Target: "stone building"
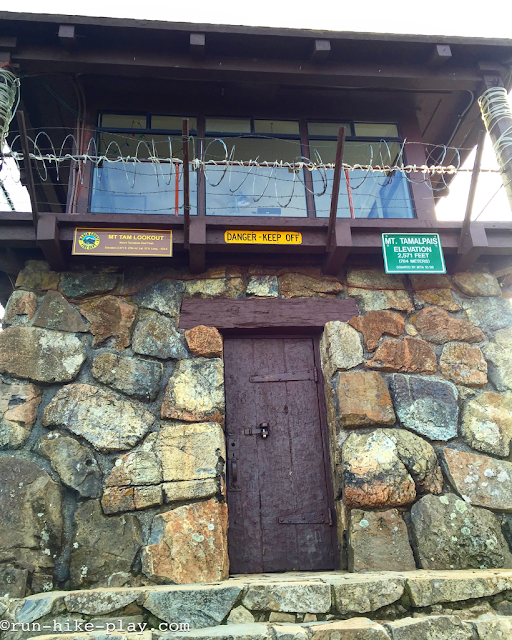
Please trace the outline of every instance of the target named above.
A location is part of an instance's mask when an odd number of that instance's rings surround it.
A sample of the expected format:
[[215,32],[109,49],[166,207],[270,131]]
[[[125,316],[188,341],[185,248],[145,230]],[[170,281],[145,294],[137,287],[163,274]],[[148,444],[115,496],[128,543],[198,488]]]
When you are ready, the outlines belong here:
[[[124,638],[140,629],[146,640],[166,623],[170,638],[498,639],[510,637],[512,606],[512,307],[506,298],[512,240],[511,223],[440,223],[433,207],[452,175],[400,172],[396,165],[448,165],[467,155],[483,126],[476,98],[488,87],[506,80],[512,42],[241,28],[1,12],[0,56],[21,79],[21,117],[11,125],[12,150],[28,149],[36,159],[24,165],[33,211],[0,213],[1,292],[6,303],[0,351],[0,618],[30,627],[0,631],[4,640],[34,637],[34,623],[73,621],[67,637],[96,635],[112,619],[126,623],[113,632]],[[439,234],[448,273],[385,273],[381,234],[402,233],[409,245],[426,232]],[[340,126],[346,172],[334,171]],[[338,203],[331,198],[332,184],[341,177]],[[182,635],[175,622],[195,629]]]

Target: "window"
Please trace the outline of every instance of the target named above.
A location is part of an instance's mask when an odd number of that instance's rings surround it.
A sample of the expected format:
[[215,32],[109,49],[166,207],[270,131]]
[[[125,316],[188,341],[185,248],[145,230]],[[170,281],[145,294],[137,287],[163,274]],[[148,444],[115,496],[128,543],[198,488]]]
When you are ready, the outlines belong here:
[[[183,165],[178,162],[171,162],[170,158],[183,159],[182,128],[182,116],[147,114],[114,114],[104,113],[99,116],[96,141],[97,155],[106,158],[99,163],[93,173],[90,207],[90,212],[168,214],[183,214]],[[191,214],[197,214],[197,173],[190,164],[190,194]],[[196,118],[188,118],[192,139],[190,158],[196,157],[197,126]],[[132,158],[122,161],[117,158]]]
[[[308,216],[304,182],[304,173],[293,168],[272,166],[276,161],[293,164],[302,158],[299,121],[240,118],[221,118],[207,117],[204,159],[208,163],[205,167],[206,215],[304,217]],[[270,166],[254,166],[250,161],[268,162]]]
[[[308,132],[311,158],[313,162],[334,163],[339,126],[346,126],[343,163],[351,165],[393,166],[402,162],[402,144],[396,124],[388,123],[342,122],[338,123],[316,122],[308,122]],[[414,214],[406,176],[403,172],[371,171],[360,169],[354,169],[342,174],[338,206],[337,217],[351,218],[352,212],[355,218],[413,218]],[[312,172],[316,217],[329,217],[334,169],[316,170]],[[352,201],[352,208],[349,197],[349,188]]]

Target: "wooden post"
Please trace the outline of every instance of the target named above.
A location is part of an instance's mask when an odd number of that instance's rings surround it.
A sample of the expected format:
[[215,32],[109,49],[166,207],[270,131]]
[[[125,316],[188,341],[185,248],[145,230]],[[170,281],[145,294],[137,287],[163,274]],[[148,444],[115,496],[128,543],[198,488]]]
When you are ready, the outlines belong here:
[[184,249],[190,249],[190,200],[189,177],[189,123],[188,119],[183,119],[182,137],[183,141],[183,170],[184,212]]
[[31,202],[33,223],[37,235],[38,222],[39,218],[35,187],[30,156],[25,120],[23,111],[17,110],[17,119],[20,135],[20,139],[23,153],[24,167],[26,173],[27,187]]
[[326,250],[330,251],[333,241],[336,223],[337,211],[341,176],[345,137],[345,127],[340,127],[338,134],[334,173],[331,200],[331,204],[327,237]]
[[474,201],[480,170],[486,132],[482,129],[479,134],[475,161],[471,181],[467,205],[459,242],[458,250],[458,254],[462,254],[465,253],[465,247],[469,234],[469,230],[471,223],[471,219]]

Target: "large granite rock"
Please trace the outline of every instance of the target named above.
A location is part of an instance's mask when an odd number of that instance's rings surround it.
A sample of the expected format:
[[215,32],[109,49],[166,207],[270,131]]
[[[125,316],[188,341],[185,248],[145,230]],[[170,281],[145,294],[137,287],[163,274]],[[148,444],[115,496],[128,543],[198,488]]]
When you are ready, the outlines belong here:
[[459,413],[457,388],[452,383],[421,376],[407,376],[400,374],[393,374],[391,384],[391,388],[395,409],[398,419],[403,426],[432,440],[448,440],[457,436],[458,419]]
[[500,330],[495,333],[494,337],[494,341],[482,347],[486,358],[491,364],[489,371],[489,378],[496,387],[498,391],[505,391],[512,390],[512,327]]
[[[355,576],[348,574],[334,575],[322,579],[333,586],[336,611],[342,615],[372,612],[398,601],[404,593],[405,579],[397,575],[361,575]],[[359,527],[364,531],[368,531],[371,525],[363,512],[354,511],[352,517],[356,525],[363,520],[363,527]],[[405,528],[403,518],[394,509],[387,512],[382,512],[391,523],[394,528],[396,524],[394,521],[398,518]],[[408,550],[407,554],[413,554],[407,541]],[[368,513],[372,519],[375,512]],[[377,535],[382,535],[379,529]],[[361,513],[363,518],[358,519]]]
[[117,284],[119,276],[115,273],[72,272],[66,272],[61,275],[59,289],[66,297],[73,298],[80,298],[86,296],[103,294],[108,292],[115,288]]
[[382,343],[378,348],[372,360],[366,362],[366,367],[383,371],[388,372],[394,371],[404,373],[435,373],[437,370],[437,358],[432,348],[426,341],[410,337],[407,337],[403,340],[388,340]]
[[0,448],[6,447],[16,449],[22,446],[28,437],[34,424],[41,399],[41,390],[33,384],[12,384],[4,383],[0,378]]
[[127,515],[107,517],[103,515],[100,504],[98,500],[88,500],[79,505],[74,515],[74,523],[75,527],[71,549],[70,574],[70,587],[79,589],[109,586],[109,580],[114,573],[130,573],[135,560],[141,546],[142,537],[140,524],[135,516]]
[[88,326],[79,313],[57,290],[47,292],[32,325],[49,329],[68,332],[88,332]]
[[488,297],[495,296],[501,296],[501,289],[496,277],[489,273],[483,272],[469,272],[456,273],[453,277],[453,281],[460,291],[468,296],[484,296]]
[[377,347],[381,337],[385,334],[395,337],[399,337],[403,334],[405,326],[405,322],[403,318],[400,314],[388,311],[370,311],[362,316],[352,318],[348,323],[362,333],[368,351],[373,351]]
[[40,328],[30,327],[12,327],[0,332],[0,373],[7,373],[18,378],[27,378],[34,381],[44,383],[69,382],[76,377],[86,357],[84,346],[76,336]]
[[133,305],[127,303],[124,299],[111,295],[107,295],[88,301],[82,303],[80,307],[81,312],[87,319],[90,323],[90,332],[94,335],[92,346],[98,346],[110,339],[112,348],[118,350],[124,350],[130,343],[130,337],[132,326],[136,316],[137,308]]
[[58,288],[60,274],[50,270],[48,263],[36,260],[29,260],[22,271],[18,275],[15,285],[18,288],[29,290],[43,291],[48,290],[54,290]]
[[388,388],[382,376],[375,372],[350,372],[339,374],[336,389],[339,412],[339,422],[342,428],[351,428],[376,424],[387,425],[393,425],[396,419]]
[[471,621],[472,626],[476,630],[479,640],[507,640],[512,637],[512,619],[508,616],[494,616],[490,618]]
[[[390,640],[385,628],[377,622],[373,622],[367,618],[351,618],[348,620],[335,620],[332,622],[326,622],[311,626],[312,635],[310,640]],[[282,640],[295,640],[293,635],[286,638],[286,635]]]
[[[384,511],[365,511],[354,509],[351,514],[348,544],[348,566],[350,572],[369,571],[412,571],[416,569],[414,557],[409,541],[406,525],[400,512],[394,508]],[[396,583],[392,581],[384,591],[388,594],[391,586],[393,593],[397,593]],[[389,604],[384,597],[381,606]],[[355,611],[361,611],[361,603]],[[369,611],[373,609],[364,608],[362,612]],[[340,601],[337,594],[336,601]]]
[[442,374],[448,379],[456,383],[468,386],[484,386],[487,382],[487,364],[479,347],[473,346],[463,343],[449,343],[444,346],[439,363]]
[[333,276],[324,275],[318,270],[311,269],[309,272],[299,272],[301,271],[285,273],[278,278],[280,296],[285,298],[304,297],[324,297],[333,296],[343,291],[343,285]]
[[254,611],[294,612],[325,613],[331,609],[331,590],[330,585],[321,581],[305,581],[295,580],[279,584],[268,583],[254,584],[250,585],[242,601],[245,607]]
[[[12,457],[1,457],[0,462],[0,553],[0,558],[9,566],[29,569],[32,574],[33,588],[37,582],[50,590],[53,586],[54,558],[60,549],[63,531],[63,523],[61,507],[62,501],[60,488],[45,471],[29,460]],[[18,575],[16,581],[23,578]]]
[[163,502],[162,486],[159,485],[155,486],[125,487],[106,487],[103,492],[101,504],[104,513],[108,515],[122,512],[140,510],[161,505]]
[[132,296],[132,300],[137,303],[140,307],[152,310],[176,320],[179,316],[182,297],[185,287],[183,281],[168,279],[163,279],[136,293]]
[[185,331],[185,336],[188,346],[194,357],[222,357],[223,353],[223,344],[222,337],[216,328],[199,325],[189,330]]
[[512,463],[468,452],[445,448],[444,455],[449,479],[456,490],[467,503],[499,511],[512,512]]
[[413,503],[417,493],[440,493],[442,489],[442,476],[434,449],[429,443],[408,431],[397,429],[380,429],[368,434],[352,433],[345,442],[342,449],[343,477],[343,500],[347,507],[373,508],[392,507]]
[[218,358],[198,358],[187,360],[180,360],[166,388],[161,410],[161,417],[194,422],[210,421],[224,423],[224,392],[223,361]]
[[440,275],[412,274],[409,277],[411,281],[414,292],[414,300],[417,307],[422,308],[426,306],[438,306],[448,311],[456,311],[460,309],[460,306],[454,298],[451,291],[451,282],[447,276]]
[[210,298],[222,297],[223,298],[237,298],[242,297],[245,291],[245,284],[242,272],[239,267],[215,267],[200,275],[196,279],[185,282],[185,295],[189,297]]
[[[144,607],[159,619],[163,620],[169,623],[181,622],[189,624],[192,629],[219,626],[229,613],[242,591],[242,585],[230,584],[222,585],[209,585],[204,588],[199,588],[195,585],[180,587],[175,587],[171,589],[149,591],[143,603]],[[234,627],[222,627],[228,634]]]
[[499,519],[493,514],[485,509],[474,507],[452,494],[442,496],[426,495],[412,506],[411,517],[413,539],[419,563],[422,569],[440,570],[445,569],[496,568],[512,568],[512,555],[501,531]]
[[385,623],[385,626],[392,640],[474,640],[474,636],[470,624],[462,621],[458,616],[450,615],[435,615],[422,618],[413,618],[411,617],[400,620]]
[[512,326],[512,306],[509,300],[504,298],[498,297],[488,298],[480,297],[472,300],[464,301],[462,304],[468,318],[475,325],[488,332],[498,331]]
[[39,440],[37,447],[38,453],[50,460],[52,469],[57,473],[64,484],[77,491],[82,498],[98,498],[101,490],[102,475],[95,457],[91,449],[69,436],[64,436],[57,432],[51,432]]
[[462,419],[462,434],[467,442],[473,449],[501,456],[508,456],[510,451],[510,442],[512,438],[512,393],[501,394],[490,392],[486,392],[469,401],[465,406]]
[[169,482],[191,480],[199,480],[216,477],[220,467],[226,459],[224,435],[220,424],[210,422],[165,427],[159,432],[156,447],[161,460],[163,482]]
[[185,506],[157,515],[153,521],[149,545],[143,549],[143,571],[150,578],[182,584],[204,582],[215,582],[228,578],[229,564],[227,548],[227,530],[228,522],[227,505],[212,499]]
[[159,452],[160,448],[159,444],[160,432],[149,434],[142,444],[132,451],[116,459],[110,474],[105,481],[105,487],[139,486],[160,484],[162,481],[162,476],[160,456]]
[[87,440],[99,451],[114,451],[132,448],[147,433],[154,421],[154,416],[142,405],[126,399],[112,392],[84,384],[73,384],[61,388],[43,412],[43,426],[63,427]]
[[22,290],[17,290],[12,293],[7,303],[2,321],[4,328],[11,325],[20,326],[26,326],[35,314],[37,307],[37,297],[34,293]]
[[203,479],[180,481],[168,482],[163,485],[164,501],[168,503],[183,502],[209,498],[219,492],[219,487],[216,478]]
[[[23,598],[26,594],[28,578],[28,570],[9,566],[0,565],[0,598],[6,596],[9,598]],[[8,608],[4,605],[0,606],[0,611],[5,612]]]
[[363,361],[363,350],[359,336],[356,330],[346,323],[338,321],[330,321],[325,324],[324,330],[320,344],[321,357],[324,375],[329,381],[336,371],[350,369],[362,363]]
[[414,293],[414,298],[415,306],[421,309],[425,307],[437,306],[447,311],[459,311],[461,307],[459,303],[454,298],[450,289],[428,289],[424,290],[421,290]]
[[218,475],[223,468],[225,459],[225,448],[222,427],[214,423],[196,424],[164,427],[161,431],[149,434],[142,444],[129,453],[117,459],[106,481],[102,501],[102,506],[105,513],[113,513],[141,509],[160,504],[164,501],[168,503],[188,501],[209,498],[219,492]]
[[159,390],[160,383],[163,373],[163,367],[161,363],[130,357],[124,357],[111,353],[102,353],[94,358],[91,374],[94,378],[103,383],[126,394],[145,401],[154,400]]
[[482,331],[469,322],[459,319],[451,317],[446,311],[437,307],[428,307],[411,317],[410,321],[423,338],[436,344],[443,344],[450,341],[457,341],[474,343],[484,340],[484,335]]
[[408,293],[405,290],[405,281],[403,276],[399,276],[388,275],[380,269],[349,269],[347,275],[348,292],[349,296],[353,296],[360,301],[365,311],[379,311],[382,309],[394,309],[410,313],[414,308]]
[[260,276],[251,276],[247,284],[246,292],[248,297],[262,297],[271,298],[278,297],[279,291],[278,278],[274,275],[262,275]]
[[148,312],[141,312],[133,334],[132,346],[135,353],[156,357],[165,360],[186,358],[188,355],[183,338],[175,327],[174,321],[156,312],[150,311]]

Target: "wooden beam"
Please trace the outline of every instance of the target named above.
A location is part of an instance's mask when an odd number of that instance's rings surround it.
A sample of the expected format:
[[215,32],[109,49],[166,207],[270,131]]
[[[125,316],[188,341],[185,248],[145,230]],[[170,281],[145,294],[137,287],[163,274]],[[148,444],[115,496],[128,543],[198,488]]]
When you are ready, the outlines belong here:
[[8,248],[0,248],[0,271],[3,271],[13,276],[17,276],[20,271],[24,268],[24,263],[12,249]]
[[432,53],[427,63],[429,67],[437,68],[443,65],[452,58],[452,54],[451,50],[450,45],[446,44],[435,44]]
[[337,220],[333,240],[324,265],[323,270],[326,274],[330,274],[337,275],[345,262],[352,249],[352,234],[349,220]]
[[471,224],[471,219],[473,207],[480,171],[484,147],[486,132],[483,130],[479,132],[476,155],[472,174],[466,210],[461,232],[459,243],[458,253],[461,254],[465,253],[465,246],[469,233],[469,228]]
[[193,58],[198,59],[203,58],[205,54],[205,33],[190,33],[190,52]]
[[63,256],[60,240],[59,229],[56,215],[45,215],[40,217],[37,233],[37,243],[41,248],[47,261],[52,269],[58,271],[66,270],[67,266]]
[[313,46],[311,57],[311,60],[315,62],[323,62],[329,58],[331,53],[331,45],[330,40],[320,39],[314,41]]
[[185,117],[182,124],[183,163],[183,194],[184,210],[183,214],[184,226],[184,243],[185,249],[189,249],[190,223],[190,196],[189,173],[190,169],[189,164],[189,121]]
[[213,326],[219,329],[245,329],[281,327],[294,328],[314,327],[323,328],[326,322],[333,320],[338,320],[344,322],[359,314],[356,302],[352,299],[336,299],[318,298],[316,299],[250,299],[242,300],[220,299],[185,299],[182,303],[179,324],[179,328],[187,330],[199,325]]
[[326,249],[329,253],[333,242],[337,215],[339,194],[343,157],[345,138],[345,127],[339,127],[337,142],[337,145],[335,157],[335,164],[331,197],[331,202],[327,238]]
[[23,154],[24,168],[26,176],[27,187],[31,201],[32,213],[34,228],[37,235],[38,219],[38,206],[37,201],[31,161],[25,120],[24,112],[18,109],[17,114],[17,120],[20,134],[20,138]]
[[8,50],[12,51],[12,50],[16,49],[17,43],[17,39],[18,38],[14,37],[2,36],[4,37],[0,37],[0,49],[3,50]]
[[484,254],[489,247],[486,231],[483,223],[472,223],[469,227],[468,234],[466,238],[464,253],[458,253],[458,256],[451,269],[451,273],[466,271]]
[[472,67],[454,67],[435,69],[400,61],[392,64],[327,60],[322,66],[310,61],[273,58],[241,58],[222,56],[193,59],[188,52],[183,54],[135,48],[129,51],[114,48],[106,50],[102,48],[67,51],[60,47],[28,45],[17,49],[15,60],[31,71],[46,71],[50,65],[54,72],[93,73],[104,76],[119,75],[139,77],[143,72],[146,77],[217,81],[233,80],[246,81],[250,73],[251,82],[273,82],[285,85],[338,87],[348,85],[355,88],[415,89],[419,90],[452,91],[459,89],[477,88],[481,83],[481,75]]
[[189,260],[190,269],[192,273],[200,273],[205,271],[206,267],[206,247],[207,243],[206,238],[206,220],[204,216],[192,216],[190,223],[190,231],[188,240]]

